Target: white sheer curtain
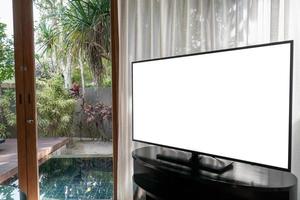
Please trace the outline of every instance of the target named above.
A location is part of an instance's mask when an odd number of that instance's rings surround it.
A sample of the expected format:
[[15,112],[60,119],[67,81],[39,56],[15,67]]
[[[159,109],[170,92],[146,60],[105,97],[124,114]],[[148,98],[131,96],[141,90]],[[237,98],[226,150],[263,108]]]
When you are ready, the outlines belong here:
[[131,99],[130,64],[132,61],[159,57],[206,51],[225,48],[282,40],[288,37],[289,13],[288,15],[289,1],[285,0],[119,0],[119,19],[120,41],[120,75],[119,80],[120,96],[119,103],[120,109],[119,126],[118,189],[117,200],[129,200],[133,199],[133,180],[132,182],[133,163],[131,155],[132,150],[141,144],[134,144],[131,140]]
[[290,7],[289,11],[290,15],[289,22],[290,34],[290,38],[294,40],[294,63],[293,67],[294,69],[293,74],[294,72],[293,83],[293,118],[292,151],[292,171],[298,178],[298,200],[300,197],[300,186],[299,182],[300,176],[300,11],[300,0],[290,0]]

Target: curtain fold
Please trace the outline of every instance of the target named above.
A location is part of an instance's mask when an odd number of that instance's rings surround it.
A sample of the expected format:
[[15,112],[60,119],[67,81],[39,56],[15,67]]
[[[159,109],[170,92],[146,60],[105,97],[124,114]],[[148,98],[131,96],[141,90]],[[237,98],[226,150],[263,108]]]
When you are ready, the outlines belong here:
[[289,5],[288,0],[119,0],[120,59],[119,92],[120,96],[119,103],[119,139],[118,143],[119,147],[118,170],[118,189],[117,200],[128,200],[133,199],[133,183],[132,179],[133,167],[133,161],[131,155],[132,150],[142,145],[132,142],[131,129],[131,62],[138,60],[193,53],[240,46],[277,41],[288,38],[288,28],[289,24],[288,17]]
[[300,186],[299,182],[300,176],[300,134],[300,80],[300,11],[299,13],[300,7],[300,0],[290,0],[290,4],[287,4],[287,2],[284,2],[285,6],[284,5],[285,12],[291,14],[285,16],[285,23],[288,23],[290,28],[286,29],[286,33],[291,37],[289,38],[294,40],[294,62],[293,69],[294,67],[293,74],[293,111],[292,116],[293,120],[292,122],[293,126],[292,143],[292,171],[298,178],[298,200],[300,197]]

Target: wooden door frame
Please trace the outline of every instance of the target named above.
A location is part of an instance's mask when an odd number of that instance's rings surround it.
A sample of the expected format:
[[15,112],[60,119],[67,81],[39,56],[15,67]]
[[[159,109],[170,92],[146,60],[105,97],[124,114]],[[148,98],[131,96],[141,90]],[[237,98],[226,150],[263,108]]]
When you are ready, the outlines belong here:
[[119,44],[118,11],[118,0],[111,0],[111,37],[112,45],[111,43],[112,55],[112,122],[113,126],[112,130],[113,134],[113,170],[114,190],[113,200],[117,200],[118,188],[117,189],[118,183],[118,144],[119,136],[118,138],[119,130],[119,75]]
[[[37,149],[37,124],[35,90],[35,71],[34,48],[33,0],[13,0],[14,41],[15,55],[15,70],[16,92],[17,129],[18,151],[18,167],[19,187],[27,196],[28,200],[39,200],[39,187]],[[119,45],[118,22],[118,0],[111,0],[111,21],[112,75],[112,81],[113,133],[113,165],[114,187],[114,199],[117,200],[117,193],[118,145],[118,113],[119,108],[118,104],[119,100]]]
[[39,198],[38,168],[37,153],[37,135],[35,91],[35,72],[34,49],[33,9],[33,4],[32,0],[13,0],[14,36],[15,58],[15,71],[16,93],[17,128],[18,152],[18,165],[19,187],[27,196],[28,200],[38,200]]
[[19,22],[23,15],[21,11],[22,9],[22,1],[13,0],[13,9],[14,31],[14,48],[15,66],[15,70],[16,104],[17,137],[18,159],[18,171],[19,183],[21,190],[27,193],[27,172],[26,143],[25,122],[25,106],[23,106],[24,102],[24,91],[23,84],[24,80],[23,71],[23,37],[22,22]]

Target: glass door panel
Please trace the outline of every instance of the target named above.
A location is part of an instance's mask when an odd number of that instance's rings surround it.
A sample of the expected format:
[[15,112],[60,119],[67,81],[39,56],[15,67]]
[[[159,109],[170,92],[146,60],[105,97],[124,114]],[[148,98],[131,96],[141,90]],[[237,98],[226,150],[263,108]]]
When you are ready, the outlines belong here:
[[[12,0],[1,0],[0,3],[0,184],[7,185],[18,186],[17,173],[18,175],[18,165],[17,142],[16,114],[15,73],[14,58],[13,17]],[[12,190],[0,190],[0,198],[5,197],[10,197],[10,195],[13,195]]]
[[112,103],[111,80],[111,50],[110,17],[110,0],[54,0],[50,1],[36,0],[34,4],[35,39],[36,77],[36,90],[38,125],[40,195],[41,199],[112,199],[113,191],[112,154]]

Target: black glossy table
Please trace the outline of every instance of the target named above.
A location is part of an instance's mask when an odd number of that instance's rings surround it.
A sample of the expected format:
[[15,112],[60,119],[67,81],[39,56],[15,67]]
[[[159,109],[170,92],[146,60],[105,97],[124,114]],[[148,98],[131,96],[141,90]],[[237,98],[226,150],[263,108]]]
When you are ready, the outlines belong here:
[[26,200],[26,195],[16,187],[12,186],[4,185],[0,185],[0,199],[3,200]]
[[200,170],[192,170],[191,168],[157,159],[156,154],[162,154],[183,157],[190,157],[190,153],[158,147],[145,147],[133,151],[132,155],[134,159],[134,172],[133,181],[147,193],[147,199],[157,199],[164,200],[170,199],[193,200],[193,199],[216,200],[297,200],[297,178],[291,173],[279,170],[273,169],[237,162],[233,162],[233,168],[221,174]]

